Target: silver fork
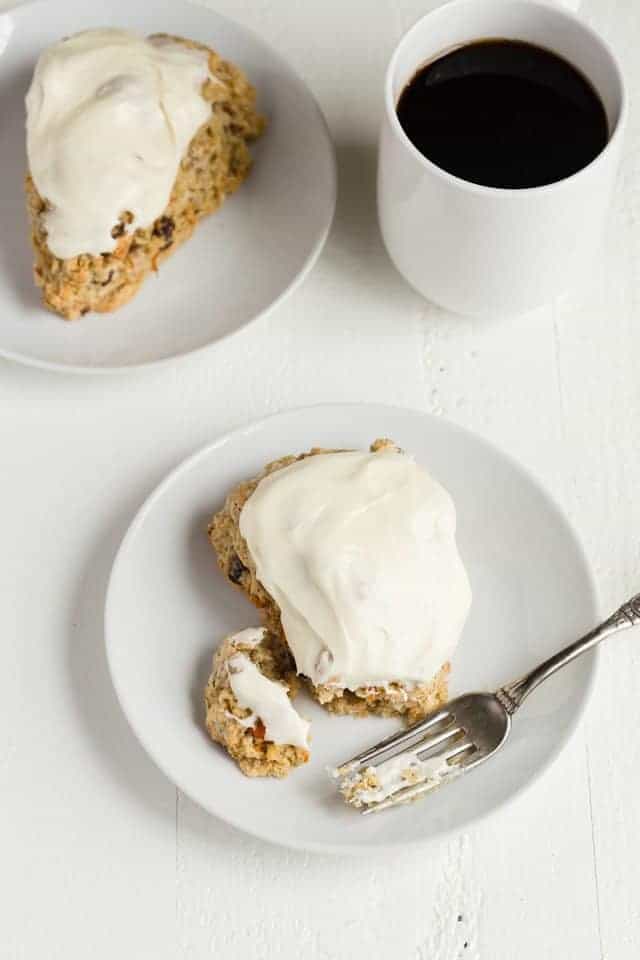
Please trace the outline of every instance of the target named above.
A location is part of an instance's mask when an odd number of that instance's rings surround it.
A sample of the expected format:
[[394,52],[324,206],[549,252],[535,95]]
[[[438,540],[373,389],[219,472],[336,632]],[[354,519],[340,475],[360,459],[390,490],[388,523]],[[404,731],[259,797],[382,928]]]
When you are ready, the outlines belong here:
[[609,636],[640,623],[640,593],[624,604],[606,620],[590,632],[539,665],[519,680],[502,686],[494,693],[470,693],[454,699],[413,726],[380,742],[339,766],[333,775],[342,778],[342,787],[359,782],[364,775],[381,773],[384,764],[394,760],[394,769],[401,770],[404,761],[417,772],[413,777],[419,781],[409,784],[399,776],[396,783],[391,784],[385,797],[371,802],[358,802],[357,792],[351,802],[367,814],[408,802],[486,761],[498,751],[509,735],[513,715],[527,697],[541,682]]

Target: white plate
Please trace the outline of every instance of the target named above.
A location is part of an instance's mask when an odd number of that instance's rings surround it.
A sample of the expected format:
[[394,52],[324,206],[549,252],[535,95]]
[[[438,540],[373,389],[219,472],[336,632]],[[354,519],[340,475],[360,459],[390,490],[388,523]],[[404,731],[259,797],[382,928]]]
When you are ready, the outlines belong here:
[[[2,220],[0,257],[0,355],[40,366],[94,372],[145,365],[194,352],[233,333],[275,305],[307,274],[323,247],[333,215],[336,187],[334,151],[324,119],[311,93],[290,67],[255,34],[210,10],[179,0],[109,1],[108,8],[81,0],[62,0],[27,5],[0,17],[0,209]],[[219,212],[203,221],[191,239],[163,264],[158,277],[149,277],[135,300],[112,315],[90,315],[70,324],[41,307],[31,276],[32,261],[22,183],[25,171],[24,98],[37,57],[44,47],[66,34],[104,25],[120,26],[143,33],[166,32],[205,42],[244,69],[258,90],[260,109],[269,117],[269,129],[252,149],[255,162],[250,178]]]
[[106,607],[106,638],[109,663],[118,698],[136,734],[153,759],[182,790],[209,811],[245,831],[274,842],[310,850],[357,851],[427,839],[463,827],[503,805],[539,775],[567,741],[587,700],[596,661],[587,655],[539,688],[516,716],[510,742],[493,762],[415,805],[364,819],[340,802],[324,770],[397,728],[393,720],[332,717],[301,694],[298,706],[312,721],[312,759],[284,781],[248,780],[208,737],[203,726],[203,690],[215,644],[229,631],[257,623],[256,611],[219,575],[206,535],[206,523],[233,484],[258,472],[267,461],[317,445],[328,447],[366,447],[377,436],[391,437],[431,470],[452,493],[458,508],[459,545],[475,592],[472,611],[452,669],[452,690],[490,689],[513,678],[593,625],[597,619],[595,591],[583,552],[561,512],[527,472],[485,441],[444,420],[421,413],[377,405],[318,406],[280,414],[223,438],[186,461],[157,488],[137,515],[121,547],[112,572]]

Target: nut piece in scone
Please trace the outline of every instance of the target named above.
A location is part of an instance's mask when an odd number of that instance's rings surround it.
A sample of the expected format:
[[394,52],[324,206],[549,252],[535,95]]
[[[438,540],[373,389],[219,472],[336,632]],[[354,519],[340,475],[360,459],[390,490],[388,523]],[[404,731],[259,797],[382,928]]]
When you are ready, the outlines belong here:
[[309,758],[309,723],[298,714],[290,701],[297,691],[297,680],[290,655],[279,639],[264,628],[250,628],[225,639],[214,655],[212,672],[205,690],[206,727],[213,740],[221,744],[248,777],[269,776],[283,778],[295,767],[307,762]]

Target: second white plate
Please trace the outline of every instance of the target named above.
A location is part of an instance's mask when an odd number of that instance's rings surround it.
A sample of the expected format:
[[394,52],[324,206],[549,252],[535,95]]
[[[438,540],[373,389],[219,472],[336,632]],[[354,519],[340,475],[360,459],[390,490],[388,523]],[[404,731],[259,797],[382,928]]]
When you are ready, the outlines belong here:
[[[135,367],[191,353],[227,337],[275,305],[306,275],[320,253],[330,226],[335,205],[336,183],[334,151],[324,119],[311,93],[290,67],[255,34],[212,11],[181,0],[110,1],[107,16],[102,5],[77,0],[32,3],[0,16],[0,128],[2,239],[0,246],[0,355],[45,367],[90,372]],[[255,163],[249,178],[223,208],[200,225],[191,239],[162,265],[158,276],[150,276],[137,296],[117,313],[88,315],[70,324],[42,308],[31,275],[32,260],[22,184],[26,170],[24,99],[39,52],[62,37],[90,27],[114,25],[146,34],[165,32],[205,42],[242,68],[258,91],[259,108],[269,119],[268,129],[252,149]]]
[[220,576],[206,534],[207,522],[234,484],[257,473],[267,461],[314,446],[366,448],[375,437],[392,437],[449,488],[458,508],[458,544],[470,575],[474,598],[471,614],[452,668],[452,692],[493,688],[515,677],[593,625],[597,619],[596,596],[587,564],[571,528],[547,494],[525,470],[482,439],[445,421],[422,413],[374,405],[334,405],[286,412],[224,437],[185,462],[152,494],[134,521],[116,558],[107,598],[106,635],[108,658],[118,698],[136,734],[155,761],[186,794],[227,822],[267,840],[308,850],[358,851],[428,839],[463,827],[503,805],[539,776],[566,743],[585,705],[596,662],[592,654],[585,656],[540,687],[516,716],[510,742],[496,759],[416,805],[365,819],[343,805],[324,771],[397,728],[395,721],[333,717],[302,695],[296,704],[312,721],[312,760],[284,781],[248,780],[208,737],[203,725],[203,692],[215,646],[226,632],[257,623],[257,612]]

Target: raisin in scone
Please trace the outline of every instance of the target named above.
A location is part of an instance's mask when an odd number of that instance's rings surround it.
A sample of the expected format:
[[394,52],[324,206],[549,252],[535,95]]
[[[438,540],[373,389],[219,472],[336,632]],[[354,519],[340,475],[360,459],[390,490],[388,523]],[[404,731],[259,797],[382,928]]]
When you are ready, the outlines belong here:
[[297,680],[290,655],[278,638],[271,635],[263,628],[250,628],[225,639],[214,655],[212,672],[205,690],[206,727],[213,740],[221,744],[246,775],[251,777],[270,776],[281,778],[309,759],[309,723],[296,712],[290,699],[297,691]]
[[266,625],[286,643],[313,696],[331,712],[354,715],[401,715],[414,722],[446,700],[450,657],[463,627],[470,604],[470,586],[455,544],[455,507],[446,491],[390,440],[376,440],[368,452],[313,449],[301,455],[284,457],[267,465],[257,477],[237,485],[209,525],[209,536],[224,575],[262,611]]
[[266,121],[255,110],[255,91],[242,71],[208,47],[183,38],[158,35],[144,40],[123,30],[90,30],[61,41],[41,54],[27,98],[27,142],[29,162],[26,190],[35,256],[34,275],[45,305],[68,320],[93,311],[114,311],[133,297],[147,276],[191,234],[201,218],[216,210],[242,183],[252,167],[248,144],[262,133]]

